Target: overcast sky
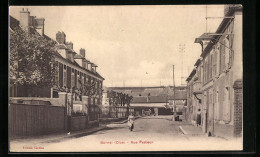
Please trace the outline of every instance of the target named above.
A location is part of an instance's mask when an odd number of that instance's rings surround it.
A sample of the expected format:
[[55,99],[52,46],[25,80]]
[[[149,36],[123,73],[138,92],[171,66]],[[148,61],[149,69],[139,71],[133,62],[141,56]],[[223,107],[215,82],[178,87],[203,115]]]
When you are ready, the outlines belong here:
[[[74,50],[78,53],[80,48],[86,48],[86,58],[98,65],[98,71],[105,79],[104,86],[123,86],[124,81],[126,86],[146,86],[173,85],[172,65],[175,65],[175,84],[178,85],[184,84],[187,77],[194,67],[194,64],[201,54],[201,45],[194,43],[195,38],[206,32],[206,9],[208,17],[224,16],[224,7],[211,5],[206,6],[198,5],[181,6],[181,5],[155,5],[153,6],[59,6],[28,6],[10,7],[10,15],[19,20],[19,11],[23,8],[28,8],[31,16],[36,16],[39,18],[45,18],[45,34],[55,40],[57,31],[63,31],[66,35],[66,41],[71,41],[74,45]],[[208,32],[215,32],[222,19],[207,20],[208,25],[207,28]],[[185,44],[185,49],[182,57],[179,51],[179,44]],[[185,78],[181,81],[182,74]]]

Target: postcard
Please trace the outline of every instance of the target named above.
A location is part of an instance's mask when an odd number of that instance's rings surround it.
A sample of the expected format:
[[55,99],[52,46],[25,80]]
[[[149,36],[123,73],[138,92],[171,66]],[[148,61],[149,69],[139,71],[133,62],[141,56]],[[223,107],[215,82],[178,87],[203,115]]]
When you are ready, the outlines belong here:
[[242,29],[243,19],[243,5],[222,5],[111,5],[59,6],[9,6],[9,13],[9,115],[9,151],[13,153],[18,152],[127,152],[160,151],[214,151],[243,150],[243,33]]

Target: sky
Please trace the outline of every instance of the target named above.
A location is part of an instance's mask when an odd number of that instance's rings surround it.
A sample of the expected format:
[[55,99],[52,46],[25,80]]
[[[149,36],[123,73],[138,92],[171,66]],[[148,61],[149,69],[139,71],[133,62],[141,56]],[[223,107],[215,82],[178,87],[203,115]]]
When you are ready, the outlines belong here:
[[[66,41],[71,41],[74,45],[74,49],[78,54],[80,48],[86,48],[86,58],[98,65],[97,71],[105,78],[104,85],[109,87],[138,86],[146,87],[151,86],[164,86],[173,85],[173,64],[174,66],[174,78],[176,86],[186,84],[185,80],[189,75],[193,69],[196,61],[200,56],[201,52],[201,48],[200,44],[194,43],[195,38],[206,32],[215,32],[222,19],[220,18],[208,19],[207,21],[205,17],[223,17],[224,13],[224,5],[218,5],[145,5],[139,6],[133,5],[131,6],[10,6],[9,11],[10,15],[19,20],[21,8],[28,8],[31,16],[35,16],[39,18],[45,18],[45,34],[53,39],[56,39],[56,32],[63,31],[66,35]],[[180,45],[185,45],[182,54],[180,51]]]

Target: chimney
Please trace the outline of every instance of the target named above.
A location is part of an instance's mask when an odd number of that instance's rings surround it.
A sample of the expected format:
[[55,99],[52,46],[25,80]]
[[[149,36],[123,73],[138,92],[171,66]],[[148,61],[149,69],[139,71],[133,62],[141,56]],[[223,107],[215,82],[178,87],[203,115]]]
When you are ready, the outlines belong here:
[[29,33],[30,19],[30,13],[27,8],[26,12],[23,7],[22,11],[20,11],[20,24],[23,29],[27,32]]
[[66,42],[66,34],[63,32],[58,31],[60,32],[56,33],[56,41],[60,44],[65,44]]
[[44,34],[44,23],[45,19],[43,18],[35,18],[34,21],[34,25],[37,31],[37,32],[43,36]]
[[68,42],[67,44],[66,42],[67,47],[72,50],[73,50],[73,43],[72,42]]
[[80,55],[85,58],[85,49],[81,48],[80,51]]

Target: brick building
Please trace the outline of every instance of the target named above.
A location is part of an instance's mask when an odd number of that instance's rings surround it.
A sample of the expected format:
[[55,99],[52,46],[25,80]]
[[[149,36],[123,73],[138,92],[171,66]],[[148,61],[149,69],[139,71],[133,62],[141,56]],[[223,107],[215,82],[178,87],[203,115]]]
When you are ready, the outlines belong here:
[[242,93],[243,65],[242,56],[243,52],[242,45],[242,6],[238,5],[229,5],[225,7],[225,17],[223,19],[216,32],[212,34],[205,33],[194,41],[196,43],[200,43],[202,46],[202,52],[200,57],[195,64],[195,68],[191,73],[187,79],[187,99],[188,107],[187,114],[187,119],[191,121],[197,113],[197,109],[201,109],[202,113],[202,128],[205,133],[218,136],[240,136],[242,133]]
[[[95,92],[93,96],[88,98],[88,104],[101,104],[102,94],[102,90],[103,82],[104,78],[97,72],[97,65],[90,61],[86,57],[86,53],[85,49],[81,48],[77,54],[73,48],[73,42],[66,42],[66,34],[63,32],[57,32],[56,36],[55,45],[57,50],[55,56],[55,60],[57,64],[57,72],[55,78],[56,85],[52,87],[42,87],[44,88],[31,87],[30,89],[26,89],[22,86],[18,86],[18,85],[10,87],[10,96],[13,97],[52,97],[57,97],[61,87],[67,88],[71,91],[73,89],[79,90],[83,85],[95,83]],[[20,19],[18,20],[11,16],[10,17],[10,32],[16,26],[21,27],[25,31],[29,33],[33,31],[44,37],[49,40],[54,40],[44,34],[45,18],[36,18],[35,16],[31,16],[29,11],[23,9],[20,13]]]

